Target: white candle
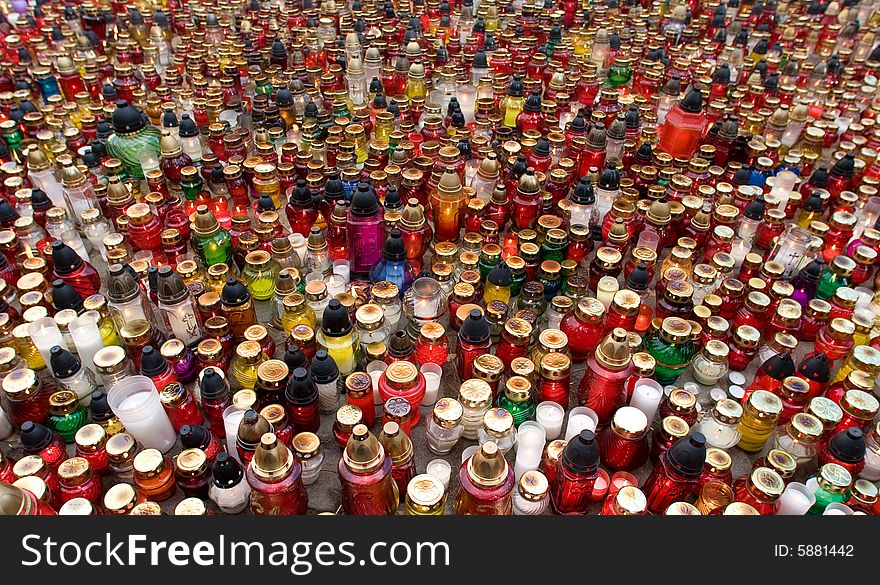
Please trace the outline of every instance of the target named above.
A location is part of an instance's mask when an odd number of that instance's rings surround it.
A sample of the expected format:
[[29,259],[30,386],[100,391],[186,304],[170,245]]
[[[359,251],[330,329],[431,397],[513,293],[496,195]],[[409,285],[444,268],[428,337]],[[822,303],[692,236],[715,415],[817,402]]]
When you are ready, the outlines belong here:
[[446,461],[442,459],[434,459],[427,464],[426,469],[427,473],[436,477],[443,483],[444,488],[448,489],[451,473],[451,465]]
[[788,485],[776,504],[776,515],[805,515],[816,501],[813,493],[809,492],[807,486],[798,482],[793,482]]
[[8,438],[13,433],[14,429],[12,424],[5,411],[0,407],[0,440],[4,440]]
[[778,198],[779,202],[778,210],[784,210],[788,202],[791,193],[798,180],[798,176],[790,170],[784,170],[774,177],[772,188],[769,195]]
[[345,292],[347,284],[345,280],[341,275],[333,274],[325,279],[328,295],[332,298],[337,295]]
[[38,320],[28,326],[28,332],[33,342],[51,371],[50,358],[51,356],[50,349],[55,346],[66,347],[63,337],[56,323],[53,318],[47,317]]
[[308,246],[307,245],[307,241],[303,235],[298,233],[294,233],[289,236],[289,239],[292,245],[294,250],[298,255],[302,264],[304,264]]
[[88,315],[83,315],[72,321],[69,326],[68,330],[84,367],[91,371],[95,378],[99,383],[101,379],[94,364],[94,356],[104,345],[95,318]]
[[536,421],[544,428],[547,439],[552,440],[556,439],[561,433],[564,416],[564,409],[558,403],[550,401],[545,401],[538,404],[536,411]]
[[610,307],[615,293],[619,290],[619,283],[616,278],[609,276],[603,276],[599,281],[597,287],[597,297],[600,302],[602,302],[606,310]]
[[164,453],[168,451],[174,446],[177,436],[164,409],[161,404],[158,391],[152,381],[144,376],[136,375],[123,379],[110,389],[107,397],[110,407],[125,427],[126,431],[146,448],[154,448]]
[[664,393],[662,388],[657,382],[647,379],[642,379],[635,385],[630,405],[639,409],[647,416],[649,422],[653,420],[662,399]]
[[333,274],[341,276],[347,285],[350,281],[350,264],[348,260],[335,260],[333,263]]
[[590,430],[595,432],[596,426],[595,422],[590,417],[585,414],[579,414],[571,415],[570,413],[566,430],[565,440],[568,441],[579,434],[583,430]]
[[386,363],[380,360],[372,360],[367,366],[366,370],[372,381],[373,394],[374,398],[374,404],[378,405],[384,403],[378,391],[378,384],[382,374],[388,367]]
[[463,463],[469,459],[473,455],[474,455],[479,447],[478,445],[473,445],[463,449],[461,457]]
[[224,410],[223,417],[227,448],[227,452],[238,461],[241,462],[237,449],[237,433],[240,422],[246,411],[235,405],[231,405]]
[[732,245],[731,256],[734,258],[736,267],[741,267],[745,257],[749,252],[751,248],[750,244],[744,240],[737,238]]
[[541,461],[546,440],[546,435],[542,426],[534,421],[527,421],[521,424],[517,432],[517,452],[514,469],[517,482],[525,472],[538,469]]
[[423,406],[432,406],[437,402],[442,375],[442,369],[439,365],[432,363],[427,363],[421,366],[420,370],[426,381],[426,392],[421,404]]

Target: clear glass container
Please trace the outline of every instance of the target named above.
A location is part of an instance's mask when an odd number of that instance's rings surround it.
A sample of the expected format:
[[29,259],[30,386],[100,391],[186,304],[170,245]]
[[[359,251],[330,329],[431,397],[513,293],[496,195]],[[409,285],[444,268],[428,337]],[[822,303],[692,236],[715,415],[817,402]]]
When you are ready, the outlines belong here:
[[775,243],[767,257],[767,261],[773,261],[781,263],[784,267],[783,278],[787,280],[791,278],[800,267],[812,239],[812,235],[806,230],[794,224],[790,224],[783,233],[776,238]]
[[387,345],[391,332],[389,327],[385,320],[383,308],[379,304],[368,303],[361,306],[356,313],[356,325],[360,342],[363,345],[368,345],[372,343],[382,343]]
[[460,402],[452,398],[444,397],[437,401],[433,407],[432,414],[426,421],[426,434],[428,447],[434,454],[443,455],[449,453],[454,447],[464,432],[463,417],[464,410]]
[[729,368],[727,360],[729,349],[727,344],[719,340],[711,339],[706,344],[700,353],[695,356],[692,362],[693,374],[694,380],[701,384],[711,386],[715,384],[728,373]]
[[467,439],[472,440],[477,439],[477,430],[482,426],[484,414],[490,409],[492,400],[492,390],[488,383],[482,380],[470,379],[461,384],[458,399],[463,409],[462,420],[463,431],[462,436]]
[[536,470],[529,470],[522,475],[517,486],[512,495],[513,515],[541,515],[547,510],[549,503],[549,482],[544,474]]
[[738,426],[743,413],[742,406],[733,400],[724,398],[716,402],[712,410],[704,416],[700,423],[700,432],[705,436],[707,445],[721,449],[731,448],[739,442],[741,436]]
[[809,465],[817,456],[821,447],[819,439],[823,431],[822,422],[816,417],[807,413],[800,412],[793,415],[790,421],[785,426],[781,425],[776,428],[773,441],[774,448],[787,452],[793,457],[799,467]]
[[311,485],[317,481],[323,464],[325,459],[325,454],[320,442],[318,436],[310,432],[303,432],[294,436],[292,443],[293,448],[302,465],[302,480],[304,485]]
[[482,424],[477,430],[477,438],[480,446],[487,442],[494,442],[501,453],[505,454],[512,449],[516,442],[516,435],[513,416],[506,409],[500,408],[491,408],[484,414]]

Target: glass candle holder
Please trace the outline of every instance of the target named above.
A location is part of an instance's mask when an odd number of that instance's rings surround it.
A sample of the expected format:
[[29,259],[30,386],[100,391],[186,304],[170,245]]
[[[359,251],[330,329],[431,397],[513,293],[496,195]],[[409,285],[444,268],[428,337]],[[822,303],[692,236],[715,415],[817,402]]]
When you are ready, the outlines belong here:
[[47,317],[31,323],[28,327],[28,332],[34,345],[36,346],[46,364],[50,365],[51,348],[55,346],[59,346],[63,348],[67,347],[60,330],[53,318]]

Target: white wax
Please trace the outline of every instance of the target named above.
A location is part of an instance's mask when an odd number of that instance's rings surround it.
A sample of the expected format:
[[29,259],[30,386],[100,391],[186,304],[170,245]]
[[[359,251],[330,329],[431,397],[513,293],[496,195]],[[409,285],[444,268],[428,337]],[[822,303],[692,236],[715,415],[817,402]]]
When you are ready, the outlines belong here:
[[427,464],[426,469],[427,473],[436,477],[443,483],[444,488],[448,489],[451,473],[451,465],[446,461],[442,459],[434,459]]
[[426,392],[421,404],[424,406],[431,406],[437,401],[441,379],[441,375],[432,371],[421,371],[426,381]]
[[245,411],[233,406],[225,408],[223,418],[226,437],[227,452],[238,461],[241,462],[237,449],[236,441],[237,439],[237,433],[241,419],[243,418]]
[[600,278],[597,287],[597,299],[604,304],[606,311],[610,307],[615,293],[619,290],[619,283],[616,278],[609,276],[604,276]]
[[561,433],[564,416],[564,410],[559,404],[549,401],[539,403],[536,409],[536,421],[544,428],[547,440],[555,440]]
[[40,353],[48,367],[51,369],[50,360],[51,355],[50,350],[55,346],[66,347],[63,337],[53,318],[44,318],[32,323],[28,327],[28,331],[34,344]]
[[333,274],[325,279],[328,295],[332,298],[339,294],[346,292],[347,284],[346,279],[342,276],[337,274]]
[[87,316],[80,316],[69,324],[69,331],[81,360],[84,367],[91,371],[97,381],[101,380],[93,359],[95,354],[105,346],[94,318]]
[[149,412],[140,413],[133,420],[128,417],[119,416],[127,432],[146,448],[155,448],[164,453],[172,448],[176,440],[176,434],[166,414],[159,403],[158,393],[155,393],[155,404],[151,404],[153,398],[145,391],[126,398],[122,403],[122,409],[142,409]]
[[462,451],[462,464],[475,453],[480,446],[473,445],[466,448]]
[[570,440],[577,435],[583,430],[595,431],[596,425],[592,418],[585,414],[569,415],[568,424],[566,430],[565,441]]
[[644,380],[636,384],[630,403],[630,405],[639,409],[647,416],[649,422],[653,420],[663,396],[663,391],[656,382],[648,380]]
[[333,273],[342,277],[347,285],[350,281],[350,266],[348,260],[337,260],[333,262]]
[[388,368],[387,364],[380,360],[374,360],[367,364],[366,370],[371,379],[374,399],[374,404],[379,405],[384,403],[378,391],[378,384],[383,372]]

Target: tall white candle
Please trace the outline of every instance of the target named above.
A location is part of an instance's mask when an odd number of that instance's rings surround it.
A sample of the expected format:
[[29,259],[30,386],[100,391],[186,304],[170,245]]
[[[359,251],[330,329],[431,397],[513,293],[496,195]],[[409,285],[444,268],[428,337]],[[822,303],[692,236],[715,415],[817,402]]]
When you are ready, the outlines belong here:
[[663,389],[657,382],[647,379],[643,379],[636,383],[630,403],[630,405],[639,409],[647,416],[649,422],[653,421],[663,396]]
[[595,431],[597,427],[598,419],[597,415],[593,410],[586,407],[576,407],[569,413],[568,422],[566,427],[565,440],[569,441],[583,430]]
[[610,307],[615,293],[619,290],[619,283],[616,278],[609,276],[603,276],[599,281],[597,287],[597,297],[600,302],[602,302],[606,310]]
[[387,368],[387,364],[380,360],[372,360],[367,366],[366,370],[372,381],[374,404],[378,405],[383,403],[382,399],[378,391],[378,384],[382,374]]
[[166,413],[161,404],[158,391],[153,383],[148,377],[137,375],[123,379],[111,388],[107,396],[109,405],[130,434],[146,448],[155,448],[164,453],[168,451],[174,446],[177,436]]
[[227,452],[238,461],[241,462],[237,449],[237,433],[240,422],[246,411],[235,405],[231,405],[224,410],[223,417],[227,448]]
[[33,342],[51,371],[50,358],[51,356],[50,349],[55,346],[66,347],[63,337],[54,319],[49,317],[45,317],[34,322],[28,326],[28,332]]
[[432,406],[437,401],[438,397],[442,374],[442,369],[439,365],[431,363],[426,363],[419,369],[425,378],[426,384],[426,392],[421,404],[423,406]]
[[94,364],[94,356],[104,345],[95,319],[88,315],[82,315],[70,323],[68,330],[84,367],[91,371],[95,378],[100,383],[101,379]]

